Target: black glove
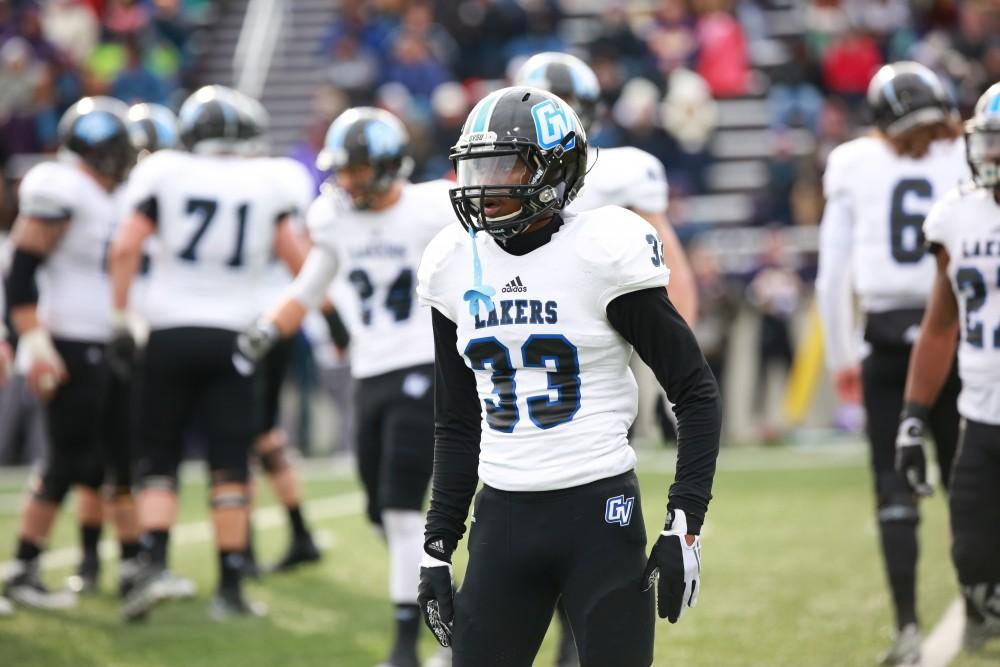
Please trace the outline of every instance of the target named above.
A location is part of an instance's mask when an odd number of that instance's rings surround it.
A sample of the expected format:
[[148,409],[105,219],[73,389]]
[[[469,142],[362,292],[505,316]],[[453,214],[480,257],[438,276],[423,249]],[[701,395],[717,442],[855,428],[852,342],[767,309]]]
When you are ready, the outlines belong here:
[[138,357],[138,347],[130,323],[130,316],[125,312],[116,312],[113,316],[111,336],[106,346],[106,358],[111,372],[118,378],[124,381],[129,381],[134,371]]
[[671,510],[665,530],[661,533],[650,554],[642,579],[642,591],[647,591],[657,582],[657,607],[660,618],[666,618],[672,623],[677,623],[685,607],[692,607],[696,605],[700,588],[700,536],[695,536],[693,544],[688,545],[686,540],[687,530],[686,514],[681,510]]
[[452,642],[452,629],[454,618],[454,586],[452,576],[452,564],[434,557],[425,553],[421,562],[418,590],[418,603],[426,624],[442,647],[450,647]]
[[235,347],[232,358],[233,365],[241,375],[248,376],[253,374],[257,364],[267,355],[277,342],[279,338],[278,328],[271,322],[263,319],[257,321],[246,330],[238,335],[235,342]]
[[925,406],[908,401],[904,406],[901,416],[896,442],[896,469],[903,477],[913,492],[920,496],[926,497],[933,494],[933,487],[927,480],[927,464],[924,448],[924,435],[929,409]]
[[339,350],[345,350],[348,346],[350,342],[350,335],[345,325],[336,308],[331,307],[330,312],[323,312],[324,319],[328,327],[332,342]]

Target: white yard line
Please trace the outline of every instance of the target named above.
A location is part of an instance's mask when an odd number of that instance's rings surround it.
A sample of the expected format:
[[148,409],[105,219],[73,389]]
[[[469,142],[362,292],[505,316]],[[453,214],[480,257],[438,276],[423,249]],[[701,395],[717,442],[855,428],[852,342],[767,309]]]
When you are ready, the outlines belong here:
[[[313,520],[322,520],[358,514],[362,511],[362,492],[355,491],[309,501],[305,503],[307,516]],[[207,520],[179,524],[171,532],[171,545],[179,545],[199,543],[212,540],[211,522]],[[80,547],[74,546],[57,549],[43,554],[41,565],[42,569],[55,569],[74,566],[80,558]],[[278,505],[257,509],[254,513],[254,529],[269,529],[284,525],[287,521],[284,509]],[[118,547],[114,540],[106,539],[101,542],[100,552],[103,557],[110,558],[116,556]],[[12,561],[0,562],[0,579],[5,579]]]
[[959,597],[951,603],[935,627],[925,640],[922,647],[922,658],[921,667],[947,667],[960,651],[965,619],[964,601]]

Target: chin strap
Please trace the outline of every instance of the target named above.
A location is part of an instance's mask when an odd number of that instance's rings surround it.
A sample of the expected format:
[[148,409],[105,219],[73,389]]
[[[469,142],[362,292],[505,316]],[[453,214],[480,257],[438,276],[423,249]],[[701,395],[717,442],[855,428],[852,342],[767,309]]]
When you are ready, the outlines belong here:
[[476,232],[470,225],[468,229],[470,236],[472,249],[474,276],[472,288],[466,291],[462,298],[469,303],[470,314],[477,317],[481,303],[485,305],[487,313],[495,311],[495,305],[491,297],[496,294],[495,288],[482,284],[482,268],[477,245]]

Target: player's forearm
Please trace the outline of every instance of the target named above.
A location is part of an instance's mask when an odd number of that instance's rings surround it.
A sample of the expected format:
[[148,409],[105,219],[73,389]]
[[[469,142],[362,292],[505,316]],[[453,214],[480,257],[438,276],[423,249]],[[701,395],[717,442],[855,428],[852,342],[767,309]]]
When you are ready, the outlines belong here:
[[276,328],[278,333],[281,338],[287,338],[293,335],[300,327],[309,310],[299,300],[290,297],[282,300],[267,316],[267,320],[271,322]]
[[26,304],[11,308],[11,322],[15,331],[19,336],[34,329],[41,327],[41,322],[38,316],[36,304]]
[[116,241],[113,245],[108,261],[108,265],[112,294],[112,305],[115,310],[125,310],[128,306],[128,297],[130,288],[135,277],[139,271],[142,259],[142,246],[133,247],[125,243],[120,243]]
[[669,492],[670,507],[684,510],[689,518],[689,532],[698,534],[710,501],[721,434],[721,400],[717,384],[690,329],[661,289],[647,289],[617,297],[608,307],[608,321],[631,344],[654,373],[672,403],[678,419],[678,456],[675,480]]
[[296,301],[307,311],[319,308],[326,298],[326,292],[337,273],[338,263],[336,256],[332,251],[320,245],[314,245],[310,250],[304,263],[286,293],[286,301],[290,299]]
[[673,229],[668,222],[664,219],[660,232],[665,260],[670,270],[670,299],[689,327],[694,327],[697,321],[698,311],[698,298],[697,287],[693,273],[683,248]]
[[911,354],[905,393],[905,401],[927,406],[934,404],[949,375],[954,361],[958,334],[957,327],[949,329],[934,329],[922,330]]
[[846,201],[842,199],[830,199],[825,209],[821,227],[819,262],[816,284],[816,297],[823,328],[825,353],[828,369],[837,370],[854,365],[857,361],[852,345],[854,311],[853,307],[850,268],[852,245],[852,228],[850,214]]
[[[435,449],[431,501],[425,529],[425,549],[430,555],[448,560],[464,534],[467,515],[478,481],[479,448],[481,435],[480,408],[473,374],[458,355],[456,348],[457,332],[456,325],[434,309],[432,315],[436,353],[435,370]],[[432,546],[440,541],[440,548]]]

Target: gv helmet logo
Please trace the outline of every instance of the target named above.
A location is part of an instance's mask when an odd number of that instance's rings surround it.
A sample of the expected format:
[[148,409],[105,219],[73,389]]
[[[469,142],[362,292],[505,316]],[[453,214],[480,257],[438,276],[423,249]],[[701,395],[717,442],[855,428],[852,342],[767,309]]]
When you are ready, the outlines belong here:
[[623,494],[608,499],[606,504],[605,521],[610,524],[617,524],[621,526],[626,526],[630,524],[635,497],[630,497],[626,498]]
[[[551,149],[560,143],[567,134],[576,129],[571,113],[561,105],[552,100],[548,99],[533,106],[531,111],[535,126],[539,146],[544,149]],[[575,147],[575,137],[564,146],[568,150]]]

